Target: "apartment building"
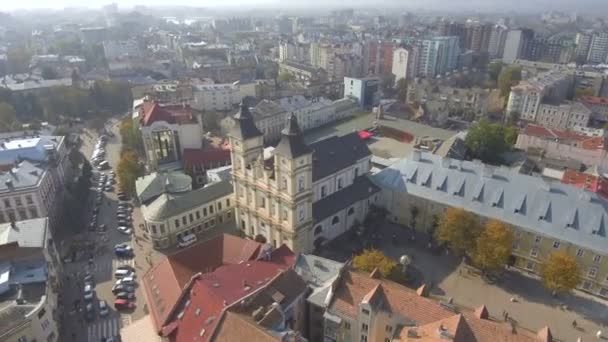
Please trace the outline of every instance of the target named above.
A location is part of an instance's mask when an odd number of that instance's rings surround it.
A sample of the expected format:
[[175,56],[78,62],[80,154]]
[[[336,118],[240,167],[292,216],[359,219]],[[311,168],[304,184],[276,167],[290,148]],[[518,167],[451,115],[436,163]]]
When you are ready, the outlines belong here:
[[242,94],[239,88],[239,82],[224,84],[212,84],[194,85],[193,88],[194,89],[193,94],[194,102],[192,103],[192,107],[197,110],[204,111],[226,111],[231,110],[242,101]]
[[382,188],[382,203],[390,213],[389,217],[391,221],[409,225],[415,220],[415,229],[431,233],[435,228],[435,217],[442,215],[445,208],[453,207],[460,208],[475,214],[482,220],[496,219],[505,223],[512,229],[514,240],[512,253],[514,266],[536,274],[540,272],[542,263],[555,251],[564,251],[576,259],[581,269],[581,282],[577,287],[587,292],[608,298],[608,254],[605,247],[608,242],[605,224],[608,214],[605,200],[597,195],[559,182],[549,182],[539,177],[521,174],[505,168],[495,168],[477,161],[458,161],[415,150],[409,157],[390,166],[374,176],[375,183]]
[[261,239],[270,242],[274,246],[285,244],[296,252],[308,252],[352,228],[355,221],[361,222],[376,199],[377,188],[366,176],[371,166],[371,153],[356,132],[340,137],[332,137],[310,145],[305,144],[295,114],[290,113],[279,143],[271,154],[265,154],[263,148],[263,133],[256,127],[253,117],[245,105],[234,117],[235,124],[229,134],[232,153],[234,196],[236,203],[236,218],[239,229],[248,237]]
[[556,103],[554,102],[541,104],[536,119],[536,123],[545,127],[561,130],[572,130],[576,127],[587,127],[591,118],[592,111],[583,104],[579,102],[567,101]]
[[602,64],[608,62],[608,32],[601,33],[595,33],[591,38],[588,55],[587,58],[587,62],[593,64]]
[[2,307],[2,320],[0,326],[0,340],[8,342],[41,341],[53,342],[59,340],[59,323],[58,300],[61,264],[53,240],[47,218],[38,218],[27,220],[0,224],[0,303]]

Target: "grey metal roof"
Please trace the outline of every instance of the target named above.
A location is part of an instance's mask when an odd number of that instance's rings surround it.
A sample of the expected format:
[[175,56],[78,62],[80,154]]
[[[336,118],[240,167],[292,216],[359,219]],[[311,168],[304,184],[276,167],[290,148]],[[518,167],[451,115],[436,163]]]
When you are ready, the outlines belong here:
[[277,103],[269,100],[263,100],[257,104],[252,110],[252,114],[255,120],[259,120],[279,114],[286,112],[287,110]]
[[323,307],[334,282],[338,279],[341,272],[346,264],[310,254],[298,254],[294,267],[295,272],[312,288],[312,292],[308,296],[307,301],[315,305]]
[[47,218],[37,218],[35,219],[25,220],[16,222],[14,227],[9,223],[0,224],[0,245],[3,245],[17,242],[19,247],[26,248],[44,248],[47,235]]
[[314,150],[313,163],[313,181],[319,180],[354,164],[361,159],[371,155],[371,153],[367,145],[359,136],[357,132],[354,132],[340,137],[334,136],[317,142],[309,146]]
[[361,176],[356,178],[352,184],[339,191],[335,192],[328,196],[318,201],[313,203],[312,209],[313,213],[313,219],[318,222],[355,203],[364,199],[368,198],[372,195],[380,191],[380,188],[373,183],[367,176]]
[[171,171],[169,172],[155,172],[140,178],[136,179],[136,193],[141,203],[146,203],[153,198],[162,194],[163,193],[182,193],[192,189],[192,178],[182,172]]
[[21,162],[15,167],[8,171],[0,173],[0,193],[14,191],[25,188],[33,187],[37,185],[46,171],[46,167],[32,163],[26,160]]
[[482,216],[494,218],[537,234],[571,243],[606,255],[608,250],[607,228],[608,220],[608,202],[597,195],[572,186],[555,182],[548,182],[539,177],[520,174],[506,168],[494,168],[475,161],[460,161],[441,157],[428,153],[415,151],[408,159],[404,159],[381,171],[372,178],[385,191],[406,193],[452,207],[458,207]]
[[184,212],[214,200],[227,196],[233,192],[233,185],[228,181],[221,181],[223,182],[214,183],[199,189],[193,190],[183,194],[170,194],[164,193],[153,201],[148,205],[142,207],[143,216],[148,220],[155,221],[162,221],[175,216],[180,215]]
[[47,149],[51,148],[56,149],[66,137],[60,136],[8,136],[10,137],[5,137],[3,141],[0,141],[0,162],[12,162],[19,159],[19,160],[26,159],[32,161],[46,161],[48,157]]

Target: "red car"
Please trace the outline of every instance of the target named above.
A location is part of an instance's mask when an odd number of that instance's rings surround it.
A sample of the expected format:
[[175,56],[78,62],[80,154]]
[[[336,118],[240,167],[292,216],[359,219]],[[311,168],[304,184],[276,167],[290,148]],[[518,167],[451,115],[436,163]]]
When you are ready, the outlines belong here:
[[137,306],[136,305],[135,303],[125,299],[116,299],[114,303],[114,307],[118,310],[133,309]]

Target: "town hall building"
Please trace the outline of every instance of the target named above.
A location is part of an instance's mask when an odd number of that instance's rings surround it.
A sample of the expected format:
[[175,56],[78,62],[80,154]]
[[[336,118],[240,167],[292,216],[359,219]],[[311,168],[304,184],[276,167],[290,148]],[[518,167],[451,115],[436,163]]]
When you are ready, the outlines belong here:
[[262,239],[275,246],[285,244],[296,253],[309,253],[315,248],[349,230],[358,222],[362,222],[372,205],[377,201],[380,189],[370,181],[367,175],[371,167],[371,152],[356,132],[339,137],[334,136],[309,145],[305,143],[295,115],[290,113],[278,144],[275,148],[264,148],[263,135],[256,126],[249,108],[242,103],[240,109],[234,117],[235,123],[229,134],[232,155],[234,196],[236,201],[236,222],[243,233],[250,238]]

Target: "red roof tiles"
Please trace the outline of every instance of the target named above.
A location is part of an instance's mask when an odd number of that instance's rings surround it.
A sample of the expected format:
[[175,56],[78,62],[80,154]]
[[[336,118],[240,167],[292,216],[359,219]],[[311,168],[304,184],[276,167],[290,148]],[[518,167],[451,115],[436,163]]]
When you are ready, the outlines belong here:
[[591,104],[603,104],[608,105],[608,98],[591,96],[584,96],[581,98],[583,102]]
[[556,139],[578,143],[581,148],[589,150],[603,150],[605,146],[603,137],[591,137],[567,131],[562,131],[551,129],[541,126],[529,124],[524,130],[524,134],[531,136],[533,136],[551,139]]
[[192,109],[188,106],[168,105],[163,106],[154,101],[146,101],[140,109],[140,115],[143,125],[147,126],[157,121],[164,121],[171,124],[181,124],[196,123],[197,121]]
[[602,196],[608,199],[608,180],[602,177],[599,177],[581,172],[574,170],[569,169],[564,172],[562,177],[561,182],[565,184],[569,184],[597,194]]
[[144,275],[143,280],[144,291],[153,321],[158,331],[165,324],[172,309],[178,300],[183,289],[195,274],[210,272],[223,265],[230,264],[237,264],[242,261],[255,259],[262,245],[254,241],[242,239],[235,236],[224,234],[209,240],[198,243],[164,258],[161,262],[154,266]]
[[184,149],[183,155],[184,167],[188,169],[193,166],[204,165],[209,165],[210,163],[225,162],[230,162],[231,158],[230,150],[214,149]]

